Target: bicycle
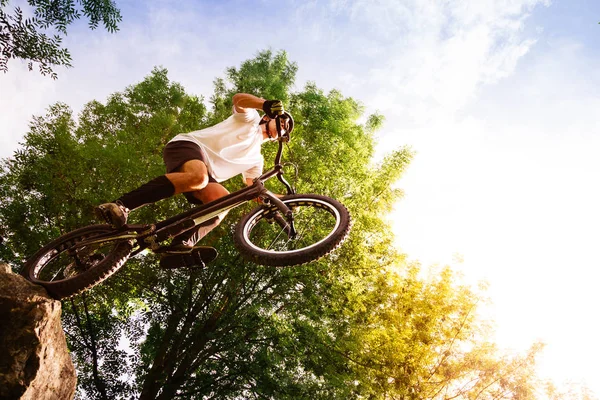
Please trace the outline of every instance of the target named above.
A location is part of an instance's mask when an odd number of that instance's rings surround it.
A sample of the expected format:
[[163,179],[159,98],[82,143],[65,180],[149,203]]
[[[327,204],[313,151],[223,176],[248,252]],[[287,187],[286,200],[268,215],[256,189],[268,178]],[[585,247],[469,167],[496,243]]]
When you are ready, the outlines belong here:
[[[325,196],[313,194],[297,194],[283,176],[283,167],[281,163],[283,144],[289,140],[289,134],[282,134],[277,120],[279,145],[273,168],[254,180],[253,184],[214,201],[194,208],[170,218],[153,224],[127,224],[118,229],[105,225],[90,225],[65,234],[44,246],[26,261],[22,274],[30,281],[43,286],[56,300],[76,295],[97,285],[118,271],[129,258],[147,249],[154,252],[164,247],[160,244],[222,213],[258,198],[262,199],[263,204],[255,208],[238,222],[234,234],[234,244],[242,256],[249,261],[268,266],[295,266],[314,261],[328,254],[340,246],[350,232],[351,220],[348,210],[338,201]],[[287,195],[280,198],[265,188],[264,182],[276,176],[287,189]]]

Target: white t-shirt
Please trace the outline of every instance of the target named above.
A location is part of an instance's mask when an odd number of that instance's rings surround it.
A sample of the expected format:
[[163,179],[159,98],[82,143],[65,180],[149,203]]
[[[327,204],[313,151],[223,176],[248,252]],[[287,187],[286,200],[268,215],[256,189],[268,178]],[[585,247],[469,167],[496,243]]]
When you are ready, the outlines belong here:
[[233,115],[220,123],[204,129],[175,136],[170,142],[183,140],[193,142],[199,145],[203,154],[209,172],[219,183],[239,174],[243,175],[244,180],[247,178],[254,179],[262,174],[264,161],[261,152],[261,145],[263,141],[262,131],[259,126],[261,118],[256,109],[245,109],[245,112],[239,113],[233,108]]

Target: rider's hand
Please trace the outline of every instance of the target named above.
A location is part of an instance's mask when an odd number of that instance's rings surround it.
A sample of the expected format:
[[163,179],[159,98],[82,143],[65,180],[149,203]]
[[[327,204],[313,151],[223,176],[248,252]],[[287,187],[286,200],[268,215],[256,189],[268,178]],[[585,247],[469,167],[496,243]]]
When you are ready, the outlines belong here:
[[283,104],[281,100],[268,100],[263,103],[263,110],[268,117],[270,118],[274,118],[278,115],[282,115],[284,113],[284,109]]

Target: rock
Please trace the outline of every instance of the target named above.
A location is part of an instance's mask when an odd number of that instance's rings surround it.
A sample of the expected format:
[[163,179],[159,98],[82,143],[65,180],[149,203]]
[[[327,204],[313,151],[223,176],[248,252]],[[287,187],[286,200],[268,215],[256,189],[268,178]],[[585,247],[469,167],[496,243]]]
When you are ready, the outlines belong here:
[[66,340],[61,324],[61,303],[51,298],[42,287],[29,282],[19,275],[13,273],[8,265],[0,263],[0,399],[63,400],[73,399],[75,392],[76,376],[74,367],[66,345]]

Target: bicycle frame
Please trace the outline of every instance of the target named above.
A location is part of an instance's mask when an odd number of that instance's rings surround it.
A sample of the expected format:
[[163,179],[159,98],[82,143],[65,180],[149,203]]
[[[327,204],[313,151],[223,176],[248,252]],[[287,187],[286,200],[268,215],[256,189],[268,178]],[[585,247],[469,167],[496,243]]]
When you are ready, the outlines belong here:
[[260,198],[277,207],[285,217],[285,221],[276,220],[280,224],[284,223],[288,226],[283,227],[291,238],[295,237],[296,231],[293,222],[292,211],[274,194],[265,188],[264,182],[277,175],[278,180],[286,187],[288,195],[296,193],[283,176],[283,166],[281,162],[283,143],[280,139],[274,167],[254,180],[253,184],[211,202],[202,205],[155,224],[142,224],[132,225],[126,224],[117,231],[104,234],[79,242],[75,247],[81,247],[104,242],[108,240],[131,239],[137,241],[138,247],[132,254],[132,256],[146,249],[157,250],[163,241],[176,236],[216,217],[220,214],[231,210],[249,201]]

